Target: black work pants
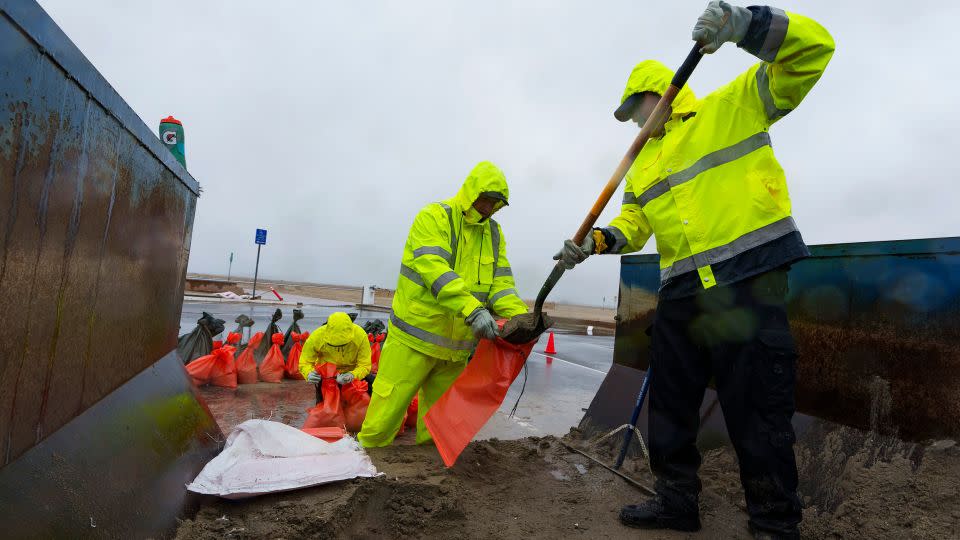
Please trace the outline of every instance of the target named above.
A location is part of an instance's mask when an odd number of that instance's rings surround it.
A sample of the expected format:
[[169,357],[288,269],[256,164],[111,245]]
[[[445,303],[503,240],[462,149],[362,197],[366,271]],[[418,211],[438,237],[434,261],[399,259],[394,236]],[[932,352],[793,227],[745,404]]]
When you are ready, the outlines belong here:
[[652,360],[649,427],[651,466],[657,478],[656,489],[668,507],[681,511],[696,511],[701,487],[697,472],[702,460],[695,445],[699,428],[699,410],[708,384],[713,377],[726,424],[737,455],[751,526],[764,530],[789,532],[801,521],[801,507],[796,493],[798,481],[793,445],[796,439],[790,422],[794,411],[795,368],[796,350],[788,324],[785,306],[787,271],[777,270],[732,285],[712,287],[690,297],[659,302],[652,331]]

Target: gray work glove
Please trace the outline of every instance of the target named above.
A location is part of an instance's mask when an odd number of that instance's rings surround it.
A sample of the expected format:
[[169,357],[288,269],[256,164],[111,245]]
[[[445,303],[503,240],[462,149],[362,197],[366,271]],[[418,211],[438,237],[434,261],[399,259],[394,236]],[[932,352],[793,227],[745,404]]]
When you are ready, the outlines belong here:
[[307,381],[311,383],[317,384],[321,383],[322,379],[322,378],[319,374],[314,371],[312,371],[308,374],[307,379]]
[[571,240],[565,240],[563,247],[553,258],[553,260],[559,260],[566,270],[570,270],[577,264],[581,263],[587,259],[595,250],[595,242],[591,230],[579,247]]
[[732,6],[726,2],[714,0],[709,2],[703,13],[698,19],[692,31],[692,39],[701,45],[700,54],[707,54],[714,53],[726,42],[738,43],[744,39],[752,19],[752,14],[750,10],[736,6]]
[[481,307],[476,309],[466,318],[465,322],[470,325],[473,333],[478,339],[485,339],[494,340],[498,335],[498,327],[496,321],[487,309]]
[[337,374],[336,379],[337,383],[342,385],[351,383],[356,377],[350,371],[345,373]]

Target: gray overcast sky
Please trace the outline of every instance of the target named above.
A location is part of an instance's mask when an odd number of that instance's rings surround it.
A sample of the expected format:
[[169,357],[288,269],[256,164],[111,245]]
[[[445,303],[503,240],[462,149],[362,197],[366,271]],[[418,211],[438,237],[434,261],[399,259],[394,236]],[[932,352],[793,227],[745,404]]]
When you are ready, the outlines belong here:
[[[535,296],[563,239],[573,233],[638,129],[611,117],[631,68],[639,59],[652,58],[677,66],[691,46],[690,31],[706,1],[630,2],[489,1],[485,2],[157,2],[41,0],[41,4],[150,127],[171,113],[185,123],[188,168],[204,188],[195,221],[189,271],[226,273],[228,254],[235,251],[234,274],[253,275],[255,227],[269,228],[269,243],[262,252],[261,275],[275,278],[394,287],[405,237],[414,214],[423,204],[453,195],[475,162],[488,159],[505,169],[511,188],[511,206],[496,215],[504,228],[515,276],[524,297]],[[799,108],[771,129],[775,151],[787,174],[796,218],[808,244],[958,235],[958,188],[955,32],[960,6],[946,2],[841,2],[824,0],[773,4],[818,20],[834,35],[838,49],[823,78]],[[597,304],[617,294],[618,258],[597,256],[564,277],[551,299]],[[730,44],[702,62],[689,84],[700,97],[729,80],[757,60]],[[603,225],[618,211],[614,203],[600,220]]]

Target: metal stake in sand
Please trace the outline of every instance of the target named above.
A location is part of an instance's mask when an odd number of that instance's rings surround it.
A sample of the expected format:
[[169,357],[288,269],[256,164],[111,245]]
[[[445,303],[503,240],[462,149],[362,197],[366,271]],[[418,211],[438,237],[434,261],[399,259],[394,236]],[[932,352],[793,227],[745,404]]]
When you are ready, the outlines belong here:
[[600,438],[598,442],[610,437],[622,430],[626,429],[618,458],[613,468],[619,470],[625,459],[633,434],[635,434],[641,446],[641,449],[648,464],[650,463],[649,453],[639,430],[636,426],[638,421],[640,412],[643,406],[649,387],[650,373],[652,368],[652,364],[648,368],[643,380],[631,418],[630,423],[619,426]]

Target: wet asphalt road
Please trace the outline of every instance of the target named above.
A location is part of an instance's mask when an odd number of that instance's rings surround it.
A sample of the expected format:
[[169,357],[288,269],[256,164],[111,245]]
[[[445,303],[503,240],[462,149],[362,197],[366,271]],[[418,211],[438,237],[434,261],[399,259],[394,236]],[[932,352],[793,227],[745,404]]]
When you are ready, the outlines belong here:
[[[522,371],[511,387],[502,406],[478,435],[478,439],[495,437],[503,439],[529,436],[562,435],[579,422],[611,365],[613,354],[613,338],[606,336],[592,336],[565,334],[555,334],[556,354],[546,355],[547,335],[542,336],[527,362],[527,380],[523,395],[514,418],[507,417],[523,387],[524,375]],[[281,331],[286,331],[292,319],[293,306],[210,301],[187,299],[183,305],[180,334],[190,332],[204,311],[225,320],[227,331],[235,329],[234,318],[242,313],[256,320],[253,332],[265,330],[272,314],[279,307],[285,317],[278,322]],[[386,322],[388,313],[360,310],[351,305],[333,302],[313,301],[303,307],[305,318],[299,321],[302,330],[311,331],[320,326],[333,311],[358,312],[357,323],[362,325],[367,320],[380,319]]]

